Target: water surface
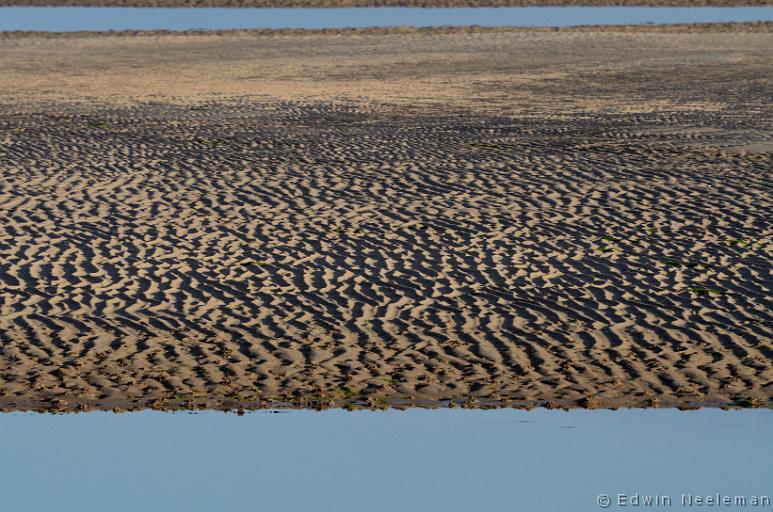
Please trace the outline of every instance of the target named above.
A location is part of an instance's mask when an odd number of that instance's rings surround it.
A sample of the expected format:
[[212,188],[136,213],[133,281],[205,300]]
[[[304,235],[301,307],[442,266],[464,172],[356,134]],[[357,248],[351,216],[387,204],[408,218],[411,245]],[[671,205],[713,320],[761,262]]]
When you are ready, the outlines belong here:
[[[605,411],[415,410],[403,411],[296,411],[283,413],[255,412],[242,416],[213,412],[195,414],[150,412],[47,415],[13,413],[0,415],[0,485],[2,489],[2,510],[15,511],[229,511],[487,511],[602,511],[596,501],[601,493],[617,499],[617,494],[671,496],[673,503],[669,510],[696,510],[680,506],[681,494],[773,496],[773,410],[720,411],[632,410]],[[629,510],[613,503],[609,510]]]
[[0,31],[26,30],[45,31],[165,30],[273,28],[293,28],[314,29],[327,28],[405,26],[462,26],[466,25],[495,26],[565,26],[596,24],[694,23],[711,22],[773,21],[773,7],[750,7],[724,8],[716,7],[682,8],[642,7],[522,7],[500,8],[408,8],[390,7],[356,8],[136,8],[111,7],[0,7]]

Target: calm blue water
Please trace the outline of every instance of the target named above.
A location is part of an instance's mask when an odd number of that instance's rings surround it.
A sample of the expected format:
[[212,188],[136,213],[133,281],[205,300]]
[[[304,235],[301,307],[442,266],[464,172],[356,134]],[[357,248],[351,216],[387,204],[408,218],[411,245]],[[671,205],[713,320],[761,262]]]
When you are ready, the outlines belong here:
[[79,7],[0,7],[0,31],[24,30],[55,31],[151,30],[156,29],[181,30],[198,29],[293,28],[313,29],[354,27],[478,25],[485,26],[566,26],[592,24],[686,23],[732,21],[773,21],[773,7],[705,8],[605,7],[540,7],[506,8],[298,8],[291,9],[273,8],[151,8]]
[[614,500],[609,510],[629,510],[616,504],[617,494],[670,496],[673,510],[696,510],[680,506],[682,493],[773,497],[773,410],[722,411],[718,410],[519,411],[502,409],[487,411],[474,410],[344,411],[229,414],[210,412],[196,414],[148,412],[119,414],[103,413],[56,415],[0,414],[0,509],[10,511],[247,511],[446,511],[569,511],[576,512],[601,510],[596,501],[602,493]]

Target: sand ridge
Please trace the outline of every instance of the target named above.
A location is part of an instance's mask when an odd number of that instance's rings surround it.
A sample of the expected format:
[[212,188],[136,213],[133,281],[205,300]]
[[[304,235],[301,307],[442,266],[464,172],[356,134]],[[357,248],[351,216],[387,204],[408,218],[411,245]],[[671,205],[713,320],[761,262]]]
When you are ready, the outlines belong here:
[[353,401],[367,405],[433,403],[543,405],[768,405],[772,394],[770,154],[770,34],[749,32],[728,43],[722,34],[533,33],[439,34],[353,36],[90,38],[4,40],[0,57],[0,195],[0,403],[4,408],[219,407],[260,406],[281,401],[309,407]]
[[69,38],[82,39],[86,37],[133,38],[166,36],[237,37],[251,36],[256,37],[307,36],[331,36],[404,35],[502,33],[582,32],[630,32],[637,33],[724,32],[740,33],[755,32],[773,32],[773,22],[760,21],[755,22],[684,23],[674,24],[613,25],[580,25],[565,27],[486,27],[477,25],[459,26],[419,27],[401,26],[358,28],[296,29],[239,29],[217,30],[188,30],[182,31],[160,30],[90,31],[55,32],[47,31],[10,31],[0,32],[0,39],[18,39],[22,38],[49,39]]
[[672,7],[725,6],[764,6],[771,5],[771,0],[0,0],[0,5],[39,6],[110,6],[133,7],[279,7],[283,8],[294,7],[494,7],[517,6],[649,6]]

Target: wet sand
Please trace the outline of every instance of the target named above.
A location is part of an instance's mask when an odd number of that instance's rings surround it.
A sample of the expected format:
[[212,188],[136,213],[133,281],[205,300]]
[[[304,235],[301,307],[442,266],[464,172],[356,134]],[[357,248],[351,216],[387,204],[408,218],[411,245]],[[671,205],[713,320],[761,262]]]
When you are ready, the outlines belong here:
[[771,109],[773,37],[769,24],[708,30],[412,31],[110,35],[4,35],[0,40],[0,404],[5,409],[233,407],[287,403],[302,407],[349,403],[372,405],[536,405],[585,407],[731,405],[770,406],[773,389],[771,307]]

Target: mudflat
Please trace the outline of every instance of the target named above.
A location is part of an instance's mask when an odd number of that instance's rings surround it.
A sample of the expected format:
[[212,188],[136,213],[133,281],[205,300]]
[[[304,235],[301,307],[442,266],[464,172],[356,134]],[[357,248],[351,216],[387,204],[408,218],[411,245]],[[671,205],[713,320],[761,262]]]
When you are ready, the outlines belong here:
[[685,28],[548,30],[440,30],[72,35],[4,34],[0,42],[0,406],[7,409],[253,407],[284,401],[300,406],[464,403],[528,406],[769,405],[773,396],[771,274],[773,33],[769,24]]

